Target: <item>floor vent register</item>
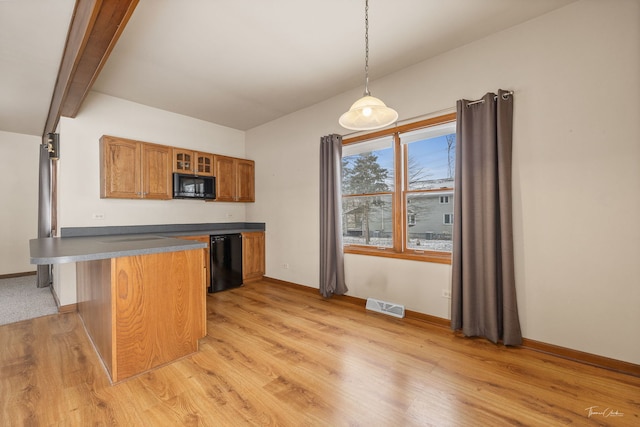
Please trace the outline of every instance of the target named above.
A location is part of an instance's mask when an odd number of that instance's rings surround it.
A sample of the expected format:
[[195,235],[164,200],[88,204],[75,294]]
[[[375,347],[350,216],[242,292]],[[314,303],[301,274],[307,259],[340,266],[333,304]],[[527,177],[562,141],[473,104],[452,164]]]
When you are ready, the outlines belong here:
[[401,318],[405,317],[405,307],[402,305],[395,304],[371,298],[368,298],[366,304],[366,309],[396,317]]

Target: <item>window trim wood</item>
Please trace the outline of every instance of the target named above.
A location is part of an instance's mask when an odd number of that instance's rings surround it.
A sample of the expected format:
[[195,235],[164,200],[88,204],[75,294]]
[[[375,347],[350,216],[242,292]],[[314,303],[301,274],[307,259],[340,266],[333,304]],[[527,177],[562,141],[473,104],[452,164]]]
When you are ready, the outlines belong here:
[[408,167],[408,150],[406,145],[402,146],[399,134],[437,125],[454,122],[458,119],[455,112],[423,120],[344,139],[343,146],[381,138],[387,136],[393,136],[394,144],[394,191],[384,194],[392,194],[393,224],[393,234],[392,247],[376,247],[353,244],[343,245],[343,253],[403,259],[445,264],[451,264],[452,253],[448,252],[410,249],[406,247],[406,235],[407,229],[404,225],[406,216],[405,203],[407,194],[430,192],[430,190],[407,190],[407,179],[405,171]]

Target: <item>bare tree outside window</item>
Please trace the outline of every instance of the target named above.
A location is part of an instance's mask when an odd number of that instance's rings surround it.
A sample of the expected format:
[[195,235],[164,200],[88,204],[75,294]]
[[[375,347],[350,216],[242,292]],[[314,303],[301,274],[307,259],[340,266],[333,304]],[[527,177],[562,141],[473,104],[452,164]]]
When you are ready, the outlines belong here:
[[428,128],[423,134],[414,133],[410,141],[406,143],[407,149],[407,161],[410,177],[412,172],[412,164],[415,170],[428,171],[425,177],[408,182],[406,197],[406,208],[408,213],[414,215],[414,221],[412,225],[408,225],[406,247],[418,250],[451,251],[452,243],[451,224],[442,222],[443,215],[447,215],[453,213],[453,206],[447,202],[453,197],[453,181],[455,170],[455,134],[440,134],[434,137],[430,135]]
[[455,148],[456,134],[450,134],[445,136],[447,145],[447,152],[448,174],[448,179],[454,179],[455,163]]
[[[361,197],[344,197],[343,202],[343,213],[345,225],[343,229],[346,234],[345,238],[354,237],[359,237],[363,244],[368,245],[372,244],[372,237],[378,237],[377,245],[388,246],[379,240],[385,237],[385,228],[384,212],[389,211],[387,217],[391,220],[390,205],[390,197],[374,196],[376,194],[389,192],[391,186],[388,184],[389,171],[379,164],[377,155],[372,152],[367,152],[352,156],[343,157],[342,166],[342,195],[359,196]],[[376,223],[375,233],[372,233],[372,223]]]

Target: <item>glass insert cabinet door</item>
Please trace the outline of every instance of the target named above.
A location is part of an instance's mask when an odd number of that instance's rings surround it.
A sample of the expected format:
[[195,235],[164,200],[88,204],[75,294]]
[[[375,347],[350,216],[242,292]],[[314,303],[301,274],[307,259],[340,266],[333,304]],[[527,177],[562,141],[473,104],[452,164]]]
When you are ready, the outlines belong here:
[[205,154],[198,154],[197,157],[196,171],[198,174],[211,176],[213,173],[213,156]]
[[178,150],[174,150],[174,172],[193,173],[193,152],[189,151]]

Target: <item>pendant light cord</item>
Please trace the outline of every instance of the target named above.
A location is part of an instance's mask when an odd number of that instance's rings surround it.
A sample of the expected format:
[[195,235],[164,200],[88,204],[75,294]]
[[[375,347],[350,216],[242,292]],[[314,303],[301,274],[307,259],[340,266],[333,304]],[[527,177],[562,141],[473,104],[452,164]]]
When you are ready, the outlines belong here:
[[369,78],[368,74],[369,62],[369,44],[368,31],[369,27],[368,14],[369,5],[368,7],[368,0],[365,0],[365,87],[364,96],[370,96],[370,93],[368,87]]
[[385,127],[397,121],[398,113],[393,109],[388,107],[378,98],[371,96],[368,86],[369,80],[369,39],[368,35],[369,25],[368,13],[369,7],[369,1],[365,0],[365,87],[364,96],[353,103],[351,107],[348,111],[341,115],[338,121],[340,125],[348,129],[355,130],[371,130]]

